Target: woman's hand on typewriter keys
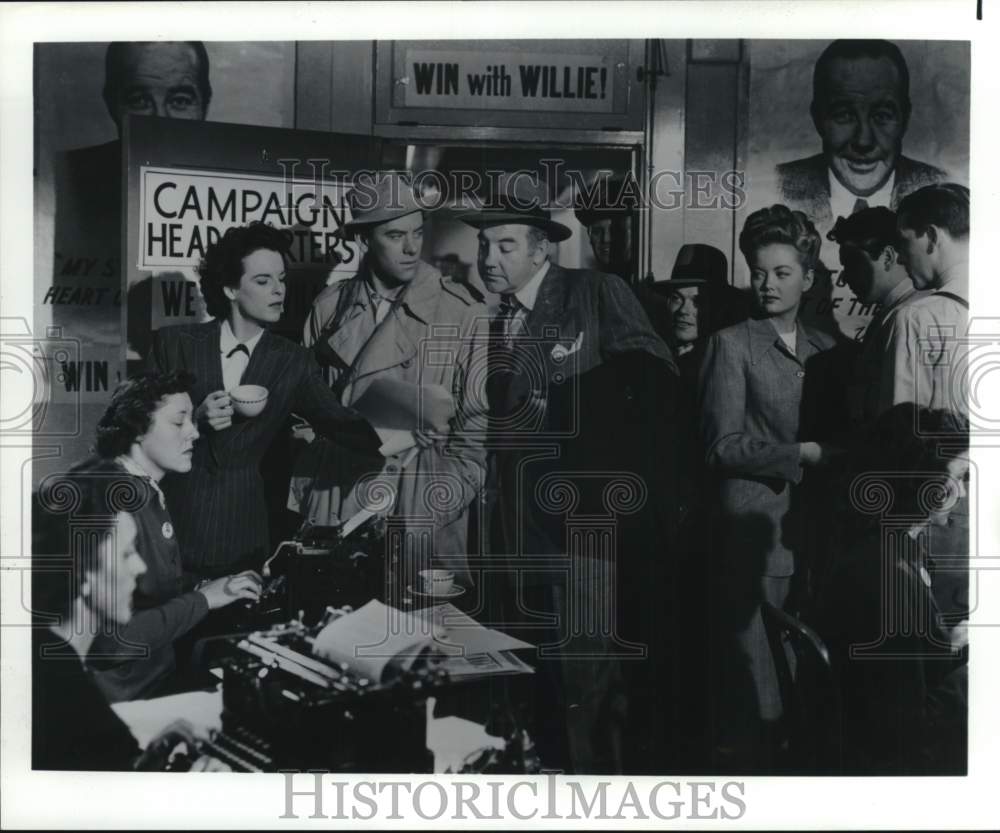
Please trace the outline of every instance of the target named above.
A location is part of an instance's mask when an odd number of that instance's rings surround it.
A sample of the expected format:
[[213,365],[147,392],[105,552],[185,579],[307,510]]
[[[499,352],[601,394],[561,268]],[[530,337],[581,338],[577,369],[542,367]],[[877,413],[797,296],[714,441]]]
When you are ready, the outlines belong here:
[[216,758],[207,755],[203,755],[193,762],[189,771],[192,772],[232,772],[231,767],[222,761]]
[[255,571],[250,570],[224,577],[208,582],[197,589],[206,599],[210,609],[216,609],[224,607],[241,599],[249,600],[255,602],[259,600],[262,588],[262,579]]

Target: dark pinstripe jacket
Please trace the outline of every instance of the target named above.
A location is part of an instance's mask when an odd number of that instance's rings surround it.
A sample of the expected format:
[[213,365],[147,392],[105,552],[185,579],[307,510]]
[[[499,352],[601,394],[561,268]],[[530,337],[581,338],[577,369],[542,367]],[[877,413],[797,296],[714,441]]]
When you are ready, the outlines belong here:
[[[266,330],[253,352],[241,382],[265,386],[270,393],[264,412],[249,420],[235,415],[231,427],[218,431],[200,425],[201,436],[195,446],[192,471],[182,476],[167,475],[162,483],[177,530],[185,571],[203,577],[227,574],[237,567],[259,567],[269,548],[268,517],[259,462],[292,411],[308,419],[317,432],[337,442],[377,452],[380,442],[370,425],[352,410],[344,407],[323,380],[318,366],[308,350]],[[167,327],[155,332],[149,362],[153,369],[164,371],[186,370],[197,376],[191,399],[196,406],[211,392],[223,389],[219,321],[202,324]]]

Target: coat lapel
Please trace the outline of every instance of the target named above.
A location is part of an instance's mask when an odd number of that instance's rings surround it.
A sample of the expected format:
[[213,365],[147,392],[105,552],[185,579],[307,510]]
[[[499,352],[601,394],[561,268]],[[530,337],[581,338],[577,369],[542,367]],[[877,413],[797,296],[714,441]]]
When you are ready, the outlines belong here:
[[234,414],[232,426],[228,430],[221,432],[220,446],[231,444],[253,426],[261,421],[269,408],[277,407],[284,395],[278,390],[284,382],[282,357],[286,355],[274,342],[278,337],[265,330],[253,351],[250,361],[241,378],[241,384],[250,384],[264,386],[269,392],[268,403],[263,413],[254,418],[244,418]]
[[185,346],[185,367],[192,368],[198,379],[198,386],[204,389],[201,399],[208,393],[223,389],[223,381],[221,359],[221,322],[214,321],[184,334]]
[[[562,328],[565,323],[567,298],[567,277],[564,271],[554,264],[550,264],[548,272],[543,278],[536,297],[534,306],[525,319],[526,338],[514,338],[513,349],[524,357],[514,365],[539,370],[545,375],[544,384],[548,383],[551,368],[550,349],[562,339]],[[507,390],[506,405],[508,412],[518,408],[538,381],[533,372],[515,373]],[[532,355],[524,355],[528,350]]]
[[328,337],[328,344],[340,359],[345,367],[350,368],[357,358],[359,347],[367,340],[366,329],[370,326],[372,315],[367,295],[361,288],[363,276],[360,272],[340,291],[352,294],[338,328]]
[[433,320],[439,282],[437,271],[428,265],[421,263],[419,272],[413,283],[407,288],[358,354],[351,372],[349,390],[345,389],[345,401],[350,402],[366,388],[370,377],[399,365],[409,366],[417,357],[419,345],[426,336],[430,320]]

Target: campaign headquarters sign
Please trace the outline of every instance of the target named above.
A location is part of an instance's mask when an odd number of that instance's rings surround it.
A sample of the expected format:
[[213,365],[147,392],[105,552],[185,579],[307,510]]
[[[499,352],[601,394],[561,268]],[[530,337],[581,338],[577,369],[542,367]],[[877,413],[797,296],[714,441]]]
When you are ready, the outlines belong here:
[[351,216],[343,200],[344,184],[314,179],[238,175],[216,172],[170,168],[142,167],[140,173],[139,269],[157,271],[165,269],[196,266],[210,244],[218,240],[229,227],[260,221],[292,231],[290,267],[324,265],[331,269],[356,272],[359,255],[357,247],[342,240],[335,233]]

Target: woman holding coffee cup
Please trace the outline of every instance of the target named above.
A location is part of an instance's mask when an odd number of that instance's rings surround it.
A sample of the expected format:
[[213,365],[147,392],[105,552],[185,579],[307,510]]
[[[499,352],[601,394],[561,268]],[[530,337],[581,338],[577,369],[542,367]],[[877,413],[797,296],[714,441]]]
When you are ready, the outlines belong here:
[[[207,250],[199,270],[201,290],[214,322],[168,327],[155,332],[149,362],[160,371],[185,369],[197,378],[192,394],[202,438],[195,443],[193,472],[184,479],[166,477],[163,486],[174,513],[185,569],[207,579],[231,572],[237,565],[258,569],[269,552],[269,532],[264,483],[259,470],[260,461],[292,412],[304,416],[317,431],[335,443],[376,453],[381,443],[375,431],[359,414],[343,406],[324,381],[317,363],[306,349],[268,331],[282,316],[285,293],[285,269],[292,235],[260,222],[230,229]],[[240,417],[236,409],[244,409],[244,395],[232,396],[235,388],[250,385],[266,389],[266,400],[255,417]]]

